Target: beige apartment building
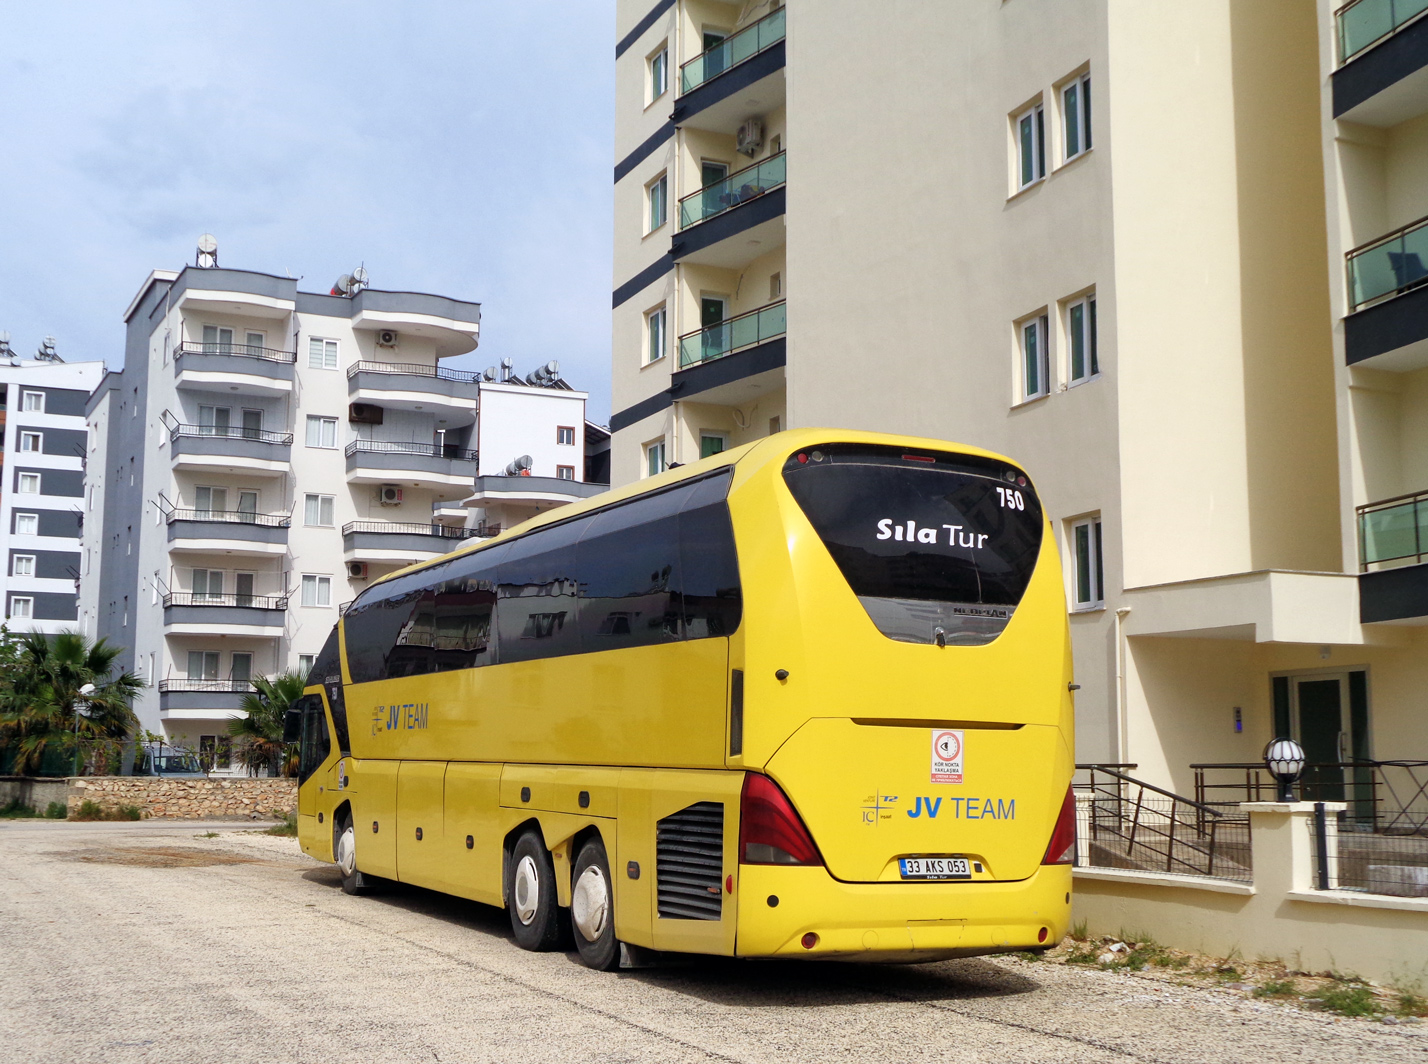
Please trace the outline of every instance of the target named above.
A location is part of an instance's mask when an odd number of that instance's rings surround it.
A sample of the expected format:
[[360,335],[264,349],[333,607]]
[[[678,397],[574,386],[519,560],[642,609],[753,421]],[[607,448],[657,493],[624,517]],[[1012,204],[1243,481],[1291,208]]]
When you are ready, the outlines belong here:
[[1428,289],[1419,286],[1428,248],[1428,21],[1384,0],[1362,0],[1343,13],[1315,0],[1210,0],[1189,5],[1097,0],[969,0],[958,4],[683,0],[622,0],[617,4],[612,473],[617,484],[790,427],[825,426],[905,432],[966,442],[1012,455],[1034,475],[1064,557],[1078,683],[1078,761],[1137,764],[1136,775],[1190,795],[1198,764],[1254,763],[1274,734],[1294,733],[1316,761],[1428,758],[1428,497],[1401,499],[1361,517],[1359,507],[1428,489]]

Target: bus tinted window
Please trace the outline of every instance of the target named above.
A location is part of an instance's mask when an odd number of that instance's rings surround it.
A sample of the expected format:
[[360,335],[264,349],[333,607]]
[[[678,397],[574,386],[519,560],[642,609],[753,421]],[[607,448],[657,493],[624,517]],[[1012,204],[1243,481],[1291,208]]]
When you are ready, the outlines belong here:
[[1041,544],[1043,520],[1039,501],[1023,472],[1003,462],[966,455],[922,452],[908,456],[896,448],[836,445],[794,454],[784,466],[785,482],[875,625],[889,637],[906,641],[980,645],[995,639],[1010,621],[1034,570]]
[[497,614],[501,662],[511,662],[580,652],[580,636],[577,618],[577,592],[579,583],[575,563],[575,547],[588,522],[580,520],[544,529],[512,541],[505,559],[500,563]]
[[411,629],[419,623],[418,611],[428,582],[440,580],[448,563],[417,573],[413,573],[373,587],[358,597],[343,619],[347,645],[347,663],[352,682],[359,683],[385,678],[390,675],[409,675],[415,658],[411,645]]
[[726,476],[699,481],[690,493],[679,517],[680,564],[684,634],[689,639],[730,635],[739,625],[742,604],[732,525],[725,499],[730,478]]
[[682,638],[683,622],[677,596],[681,584],[678,510],[690,493],[685,489],[676,489],[596,513],[580,543],[577,560],[581,579],[581,629],[584,650],[591,651],[653,644]]
[[327,692],[329,705],[331,709],[339,748],[345,755],[350,749],[349,731],[342,688],[341,667],[339,653],[338,627],[334,625],[330,635],[319,653],[305,682],[305,686],[322,685]]

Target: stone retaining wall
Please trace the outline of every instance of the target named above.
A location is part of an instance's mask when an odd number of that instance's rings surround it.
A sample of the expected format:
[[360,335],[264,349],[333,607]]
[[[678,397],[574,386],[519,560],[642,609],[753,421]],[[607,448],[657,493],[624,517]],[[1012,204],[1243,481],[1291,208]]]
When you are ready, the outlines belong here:
[[297,780],[281,778],[113,777],[75,777],[69,780],[68,809],[72,816],[84,800],[91,800],[111,811],[125,805],[138,807],[144,817],[182,819],[239,818],[250,819],[255,815],[280,818],[296,810]]

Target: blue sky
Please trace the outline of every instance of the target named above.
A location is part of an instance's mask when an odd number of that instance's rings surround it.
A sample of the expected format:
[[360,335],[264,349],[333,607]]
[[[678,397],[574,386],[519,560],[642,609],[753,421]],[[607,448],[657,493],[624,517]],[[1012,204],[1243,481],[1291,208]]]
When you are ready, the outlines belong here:
[[374,287],[429,291],[483,302],[482,345],[458,362],[479,369],[509,355],[522,372],[555,358],[570,383],[592,392],[591,419],[608,420],[614,0],[394,2],[44,3],[0,0],[0,325],[26,357],[51,333],[65,359],[122,362],[122,312],[149,271],[191,263],[200,232],[218,237],[220,265],[302,277],[300,289],[326,292],[337,276],[364,262]]

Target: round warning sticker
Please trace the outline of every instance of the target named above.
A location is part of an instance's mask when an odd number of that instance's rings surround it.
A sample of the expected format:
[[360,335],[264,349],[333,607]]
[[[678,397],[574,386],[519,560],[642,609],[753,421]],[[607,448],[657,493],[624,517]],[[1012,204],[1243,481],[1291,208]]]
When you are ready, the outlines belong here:
[[963,780],[964,746],[964,733],[960,730],[933,729],[932,734],[931,767],[931,783],[961,784]]

